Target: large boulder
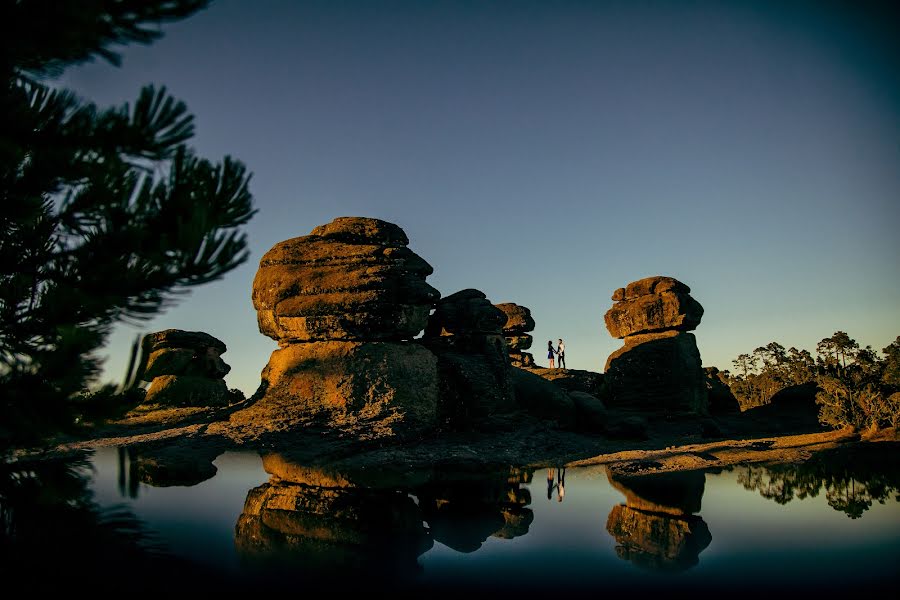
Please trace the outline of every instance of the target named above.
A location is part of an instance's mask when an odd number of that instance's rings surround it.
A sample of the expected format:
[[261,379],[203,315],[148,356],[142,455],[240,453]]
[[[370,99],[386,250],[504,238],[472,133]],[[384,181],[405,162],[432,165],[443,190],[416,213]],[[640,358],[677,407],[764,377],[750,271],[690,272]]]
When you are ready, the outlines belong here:
[[706,409],[706,380],[694,334],[671,331],[658,334],[650,334],[627,337],[624,346],[610,355],[606,364],[602,397],[609,406],[642,410],[648,412],[683,413],[703,413]]
[[569,392],[576,391],[584,392],[598,397],[602,392],[603,374],[585,370],[573,369],[555,369],[537,367],[525,369],[552,382]]
[[503,312],[506,317],[506,321],[502,329],[509,355],[511,365],[517,367],[531,367],[535,365],[533,355],[524,351],[532,347],[533,337],[528,333],[535,329],[535,322],[528,308],[514,303],[502,303],[494,306]]
[[149,384],[144,403],[174,406],[217,406],[227,404],[229,399],[228,390],[223,378],[231,369],[220,357],[226,350],[226,344],[205,332],[182,331],[175,328],[144,335],[141,345],[144,358],[140,378]]
[[283,344],[327,340],[365,340],[370,341],[411,339],[423,329],[432,306],[440,294],[424,280],[433,270],[429,264],[407,247],[408,239],[399,226],[376,219],[351,217],[343,217],[312,230],[311,234],[278,243],[263,256],[253,284],[253,304],[257,311],[260,331]]
[[541,377],[523,369],[513,368],[511,375],[517,404],[527,412],[539,418],[553,421],[562,427],[571,428],[575,426],[577,411],[575,401],[565,390]]
[[339,430],[362,439],[415,436],[436,424],[439,382],[436,357],[428,350],[411,340],[422,331],[439,293],[424,281],[433,268],[407,247],[408,238],[399,226],[376,219],[344,217],[313,229],[310,235],[279,242],[262,257],[254,282],[252,298],[261,332],[277,341],[282,348],[274,352],[262,374],[262,381],[255,405],[232,415],[231,421],[279,431],[313,424]]
[[422,343],[438,357],[438,369],[440,381],[440,403],[438,414],[440,419],[462,422],[511,411],[515,406],[509,361],[501,328],[506,321],[506,316],[489,302],[481,291],[466,289],[441,299],[427,322]]
[[441,299],[436,305],[434,314],[429,317],[425,332],[425,337],[434,337],[471,334],[500,335],[506,320],[505,314],[491,303],[481,291],[473,289],[464,289]]
[[654,276],[630,283],[626,288],[621,288],[613,294],[614,306],[604,315],[606,326],[612,336],[620,339],[632,335],[670,330],[687,331],[695,329],[699,324],[703,314],[703,307],[689,295],[690,287],[670,277]]
[[231,416],[232,423],[265,423],[271,430],[282,430],[314,424],[351,433],[362,439],[413,436],[434,425],[438,399],[437,358],[421,345],[384,342],[336,342],[297,343],[274,351],[262,374],[264,396],[252,406]]
[[687,332],[699,324],[703,311],[699,303],[689,295],[690,287],[670,277],[655,276],[630,283],[613,294],[614,305],[604,316],[607,329],[613,337],[624,338],[624,346],[610,355],[606,362],[602,397],[608,406],[669,414],[674,413],[706,413],[707,407],[706,379],[695,337]]

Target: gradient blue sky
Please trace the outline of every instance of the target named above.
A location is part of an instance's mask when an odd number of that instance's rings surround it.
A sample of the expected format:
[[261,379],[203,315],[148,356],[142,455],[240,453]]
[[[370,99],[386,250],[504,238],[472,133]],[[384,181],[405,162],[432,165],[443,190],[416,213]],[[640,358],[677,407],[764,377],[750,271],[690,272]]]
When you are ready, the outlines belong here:
[[[210,332],[228,344],[229,385],[252,393],[275,342],[259,334],[249,292],[260,256],[276,242],[303,234],[337,216],[373,216],[402,225],[413,248],[436,268],[429,281],[445,295],[472,286],[495,302],[512,301],[529,306],[536,320],[536,355],[549,339],[566,338],[570,367],[602,370],[607,355],[622,344],[607,334],[602,320],[614,289],[651,274],[672,275],[688,284],[707,311],[696,333],[704,364],[728,368],[736,355],[773,340],[808,349],[838,329],[879,350],[900,334],[900,33],[895,15],[851,3],[687,2],[246,2],[222,0],[184,22],[164,26],[165,38],[150,47],[126,47],[121,69],[98,62],[70,70],[58,81],[102,105],[131,101],[144,83],[164,84],[196,114],[195,148],[206,157],[237,156],[253,171],[252,189],[259,212],[249,226],[251,260],[221,281],[204,286],[144,327],[144,332],[171,327]],[[121,379],[135,329],[121,326],[110,339],[107,378]]]

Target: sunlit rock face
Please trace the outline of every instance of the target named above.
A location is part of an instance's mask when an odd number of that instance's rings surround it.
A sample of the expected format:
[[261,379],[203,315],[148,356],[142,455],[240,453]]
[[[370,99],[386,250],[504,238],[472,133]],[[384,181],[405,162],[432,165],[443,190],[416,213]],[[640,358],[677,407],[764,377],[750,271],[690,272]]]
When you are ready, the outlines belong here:
[[620,557],[641,567],[658,570],[683,570],[699,564],[699,553],[711,543],[711,535],[705,522],[693,513],[700,511],[706,476],[701,472],[675,473],[629,477],[608,472],[609,483],[626,496],[626,504],[614,506],[607,519],[607,530],[617,541],[616,553]]
[[531,503],[530,491],[520,486],[530,481],[530,473],[516,469],[511,469],[507,472],[437,475],[434,480],[415,490],[423,515],[435,540],[459,552],[469,553],[478,550],[489,537],[510,539],[526,534],[533,520],[533,512],[526,507]]
[[502,329],[508,318],[501,310],[492,305],[481,291],[466,288],[440,300],[428,321],[422,343],[437,356],[440,375],[441,399],[439,413],[441,418],[464,421],[510,411],[515,405],[510,366]]
[[607,358],[604,377],[604,399],[608,405],[615,407],[670,412],[705,413],[707,401],[706,382],[695,337],[688,331],[697,327],[703,315],[703,307],[689,295],[690,287],[670,277],[655,276],[630,283],[627,287],[616,290],[612,297],[614,304],[605,315],[606,327],[612,336],[624,339],[625,345]]
[[440,294],[424,280],[434,271],[429,264],[407,247],[409,239],[399,226],[372,218],[342,217],[312,230],[311,234],[277,243],[263,256],[253,284],[252,300],[257,312],[260,332],[279,342],[282,347],[299,342],[330,341],[398,341],[412,338],[424,328],[429,312]]
[[439,293],[424,281],[433,268],[407,247],[408,239],[400,227],[377,219],[346,217],[313,229],[310,235],[278,243],[263,256],[254,283],[252,296],[260,331],[280,344],[262,373],[262,382],[255,405],[232,416],[232,423],[261,423],[272,429],[283,430],[315,424],[344,431],[358,438],[383,438],[415,435],[435,425],[438,394],[437,358],[427,349],[411,341],[424,327]]
[[533,339],[529,332],[533,331],[536,325],[529,308],[513,303],[503,303],[494,305],[505,314],[507,319],[502,331],[506,343],[511,365],[515,367],[533,367],[535,364],[533,354],[524,351],[532,347]]
[[145,362],[141,379],[149,384],[144,403],[174,406],[215,406],[228,404],[228,390],[223,378],[231,369],[220,357],[226,350],[226,344],[207,333],[170,329],[146,335],[141,343]]

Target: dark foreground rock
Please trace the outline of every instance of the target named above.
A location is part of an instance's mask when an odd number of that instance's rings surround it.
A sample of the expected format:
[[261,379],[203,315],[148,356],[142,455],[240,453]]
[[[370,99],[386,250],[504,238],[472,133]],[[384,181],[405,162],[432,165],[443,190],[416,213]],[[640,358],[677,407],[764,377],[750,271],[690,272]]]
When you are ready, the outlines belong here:
[[454,422],[470,422],[501,413],[506,413],[515,409],[513,385],[502,328],[507,319],[504,313],[489,302],[481,291],[466,288],[440,300],[426,327],[422,342],[437,358],[440,386],[439,419]]

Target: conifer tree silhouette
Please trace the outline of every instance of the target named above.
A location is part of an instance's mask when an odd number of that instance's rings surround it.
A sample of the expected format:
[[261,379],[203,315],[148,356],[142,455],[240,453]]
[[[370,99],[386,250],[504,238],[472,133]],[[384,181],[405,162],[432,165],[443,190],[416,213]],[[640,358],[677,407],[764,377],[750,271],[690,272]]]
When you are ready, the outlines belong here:
[[118,66],[121,57],[111,48],[130,43],[149,43],[161,36],[158,24],[187,17],[208,4],[197,0],[98,0],[62,3],[50,0],[3,0],[0,17],[3,38],[0,145],[0,435],[51,416],[64,423],[68,398],[97,376],[100,365],[95,353],[118,321],[138,322],[152,317],[191,287],[216,280],[247,260],[247,238],[241,229],[255,213],[248,187],[250,176],[242,163],[227,156],[217,163],[197,156],[187,144],[194,134],[193,117],[183,103],[170,96],[164,87],[144,86],[134,103],[103,109],[48,81],[68,66],[99,58]]

